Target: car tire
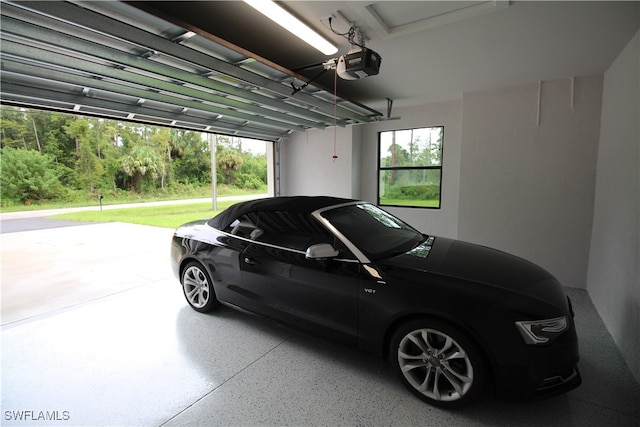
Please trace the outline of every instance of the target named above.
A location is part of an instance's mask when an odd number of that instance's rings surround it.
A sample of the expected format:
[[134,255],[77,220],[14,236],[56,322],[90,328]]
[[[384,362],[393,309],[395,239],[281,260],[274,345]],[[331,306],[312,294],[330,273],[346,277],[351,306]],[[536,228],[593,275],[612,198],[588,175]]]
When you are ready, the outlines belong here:
[[454,409],[468,406],[478,399],[483,391],[487,376],[485,362],[477,346],[458,329],[445,322],[434,320],[423,319],[406,323],[397,329],[391,339],[389,356],[394,370],[406,387],[418,397],[434,406],[449,409]]
[[199,312],[209,312],[219,304],[216,298],[215,292],[213,288],[213,282],[206,270],[200,263],[194,261],[186,265],[182,272],[180,280],[185,298],[190,306],[195,310]]

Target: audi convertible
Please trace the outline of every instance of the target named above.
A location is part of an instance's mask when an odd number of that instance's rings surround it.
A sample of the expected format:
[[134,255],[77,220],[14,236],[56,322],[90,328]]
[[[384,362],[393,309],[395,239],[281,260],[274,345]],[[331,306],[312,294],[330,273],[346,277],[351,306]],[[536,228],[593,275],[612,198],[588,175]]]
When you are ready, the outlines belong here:
[[409,391],[432,405],[452,409],[470,405],[490,386],[496,396],[528,400],[564,393],[580,385],[578,345],[571,304],[557,279],[535,264],[500,251],[452,239],[424,234],[372,203],[333,197],[276,197],[237,203],[214,217],[184,224],[174,232],[171,249],[172,266],[189,305],[198,312],[208,312],[221,304],[352,345],[386,359]]

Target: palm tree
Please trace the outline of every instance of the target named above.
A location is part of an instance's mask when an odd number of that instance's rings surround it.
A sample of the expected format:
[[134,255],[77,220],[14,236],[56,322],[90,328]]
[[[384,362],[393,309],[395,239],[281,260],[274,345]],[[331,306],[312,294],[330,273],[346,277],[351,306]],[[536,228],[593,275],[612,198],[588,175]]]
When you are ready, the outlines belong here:
[[141,146],[134,146],[128,154],[122,157],[121,164],[123,171],[132,178],[131,189],[138,193],[141,191],[143,177],[149,172],[154,180],[164,173],[164,165],[163,158],[151,147],[139,145]]

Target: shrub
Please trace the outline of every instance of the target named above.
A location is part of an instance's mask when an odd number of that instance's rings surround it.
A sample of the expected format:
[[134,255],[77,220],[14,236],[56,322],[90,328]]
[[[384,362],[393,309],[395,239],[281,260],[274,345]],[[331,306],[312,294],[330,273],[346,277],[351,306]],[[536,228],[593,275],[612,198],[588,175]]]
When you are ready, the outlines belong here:
[[421,184],[417,185],[396,187],[392,187],[387,190],[384,196],[385,198],[403,200],[435,200],[439,199],[440,193],[440,189],[438,185],[428,184]]
[[66,191],[60,181],[63,172],[54,161],[52,157],[46,154],[42,154],[35,150],[25,150],[6,147],[1,150],[0,186],[3,199],[29,204],[33,201],[44,200],[51,200],[65,197]]
[[405,198],[430,200],[431,199],[439,199],[440,188],[436,185],[432,185],[424,184],[422,185],[406,186],[400,188],[401,193]]
[[235,181],[235,187],[242,189],[255,190],[259,190],[265,186],[264,182],[258,177],[254,175],[245,173],[241,173],[236,176]]

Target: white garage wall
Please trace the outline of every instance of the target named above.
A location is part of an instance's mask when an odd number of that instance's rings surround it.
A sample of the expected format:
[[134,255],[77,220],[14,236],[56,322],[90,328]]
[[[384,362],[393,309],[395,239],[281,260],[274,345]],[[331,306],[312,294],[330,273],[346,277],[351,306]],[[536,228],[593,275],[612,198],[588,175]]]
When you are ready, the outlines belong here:
[[[280,186],[280,195],[285,196],[304,195],[309,196],[326,195],[350,198],[357,197],[359,182],[359,158],[353,154],[357,151],[360,145],[359,135],[360,131],[354,127],[346,128],[337,128],[334,135],[334,129],[322,130],[309,130],[303,133],[294,133],[285,141],[281,143],[280,152],[281,169]],[[334,154],[338,156],[337,160],[333,158]],[[354,133],[357,137],[354,143]]]
[[637,354],[640,346],[640,128],[640,32],[632,40],[605,74],[604,79],[602,118],[597,165],[595,207],[588,274],[587,289],[600,315],[628,363],[636,379],[640,382],[640,359]]
[[566,286],[585,288],[593,212],[596,157],[599,131],[602,88],[602,77],[588,77],[545,82],[464,94],[463,109],[459,228],[459,238],[504,250],[535,262],[547,269]]

